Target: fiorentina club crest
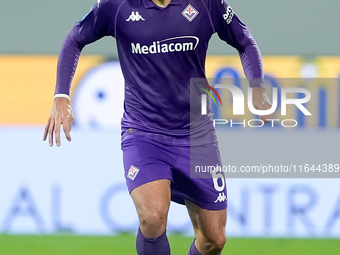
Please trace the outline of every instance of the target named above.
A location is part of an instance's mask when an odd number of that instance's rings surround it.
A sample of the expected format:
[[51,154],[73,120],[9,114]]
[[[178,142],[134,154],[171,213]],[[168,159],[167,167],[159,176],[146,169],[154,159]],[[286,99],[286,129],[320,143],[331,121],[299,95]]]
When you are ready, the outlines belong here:
[[127,175],[127,177],[133,181],[134,181],[137,175],[140,170],[141,169],[139,169],[136,167],[132,165],[131,165]]
[[194,7],[189,4],[182,12],[182,15],[191,22],[199,13]]

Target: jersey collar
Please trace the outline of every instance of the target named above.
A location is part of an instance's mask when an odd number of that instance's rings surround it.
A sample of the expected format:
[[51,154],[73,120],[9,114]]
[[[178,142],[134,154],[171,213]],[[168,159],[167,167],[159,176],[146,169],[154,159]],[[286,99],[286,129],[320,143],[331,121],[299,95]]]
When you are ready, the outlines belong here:
[[[144,7],[148,9],[149,8],[158,8],[165,9],[163,8],[158,6],[153,3],[152,0],[142,0]],[[181,5],[181,0],[173,0],[168,4],[171,5]]]

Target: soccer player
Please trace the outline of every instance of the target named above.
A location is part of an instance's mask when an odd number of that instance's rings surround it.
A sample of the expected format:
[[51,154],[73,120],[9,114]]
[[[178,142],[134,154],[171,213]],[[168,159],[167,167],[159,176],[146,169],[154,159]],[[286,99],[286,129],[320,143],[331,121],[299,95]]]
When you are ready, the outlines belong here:
[[71,141],[70,131],[73,121],[73,117],[69,95],[71,82],[83,47],[105,36],[111,36],[116,39],[120,63],[125,80],[125,89],[124,114],[122,120],[122,145],[125,174],[127,186],[136,207],[140,223],[137,236],[136,247],[138,254],[152,255],[157,254],[166,255],[171,253],[166,233],[167,218],[170,201],[186,205],[194,228],[195,238],[190,247],[189,254],[220,254],[226,242],[225,228],[227,215],[227,197],[225,181],[214,178],[190,178],[190,170],[194,165],[203,166],[222,166],[212,120],[212,113],[209,108],[206,115],[201,115],[199,110],[203,91],[190,82],[190,78],[205,78],[205,60],[209,40],[214,33],[230,45],[238,50],[245,74],[248,79],[253,92],[253,104],[259,111],[271,108],[263,86],[263,72],[261,56],[256,43],[247,28],[224,0],[98,0],[87,15],[75,25],[64,41],[58,60],[57,77],[53,108],[46,127],[43,140],[49,139],[49,144],[53,147],[53,135],[58,146],[60,146],[60,129],[62,124],[67,140]]

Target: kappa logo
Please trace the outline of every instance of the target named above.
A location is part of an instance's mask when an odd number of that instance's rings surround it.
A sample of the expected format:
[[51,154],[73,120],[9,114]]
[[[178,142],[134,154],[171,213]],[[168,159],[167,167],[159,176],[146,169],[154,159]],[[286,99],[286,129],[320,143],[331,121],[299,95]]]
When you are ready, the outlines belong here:
[[194,7],[189,4],[182,12],[182,14],[187,20],[191,22],[199,13]]
[[145,21],[145,19],[138,13],[140,12],[135,11],[137,12],[132,11],[129,17],[126,21],[141,21],[139,20]]
[[139,173],[139,171],[141,170],[136,167],[132,165],[131,165],[128,172],[127,177],[133,181],[134,181],[138,173]]
[[219,195],[215,201],[214,202],[214,203],[221,202],[225,202],[223,201],[227,200],[227,198],[224,193],[224,192],[220,193],[219,194]]

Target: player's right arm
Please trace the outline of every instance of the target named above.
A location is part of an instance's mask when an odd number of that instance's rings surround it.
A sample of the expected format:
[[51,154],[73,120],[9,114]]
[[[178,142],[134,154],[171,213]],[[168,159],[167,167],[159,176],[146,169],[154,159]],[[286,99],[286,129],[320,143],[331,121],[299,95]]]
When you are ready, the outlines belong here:
[[77,23],[66,37],[64,41],[59,55],[57,69],[57,79],[55,93],[54,104],[46,126],[43,138],[44,142],[49,136],[49,145],[53,147],[53,136],[55,139],[57,146],[61,146],[60,135],[60,128],[62,124],[64,132],[68,141],[71,141],[70,131],[73,121],[73,117],[70,99],[70,88],[77,66],[82,49],[87,45],[105,36],[115,36],[114,25],[117,7],[116,9],[115,3],[119,1],[111,0],[98,0],[92,7],[89,13],[88,13]]

